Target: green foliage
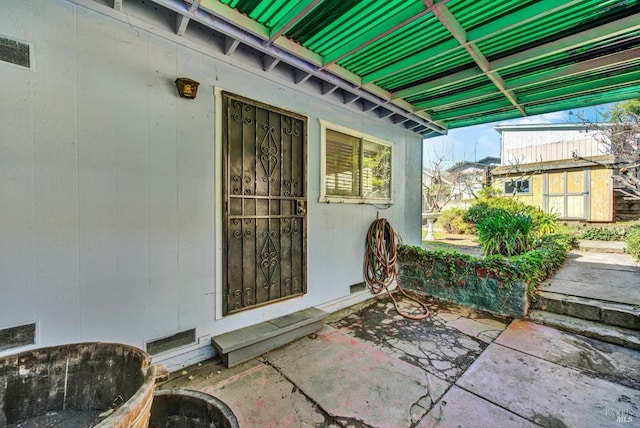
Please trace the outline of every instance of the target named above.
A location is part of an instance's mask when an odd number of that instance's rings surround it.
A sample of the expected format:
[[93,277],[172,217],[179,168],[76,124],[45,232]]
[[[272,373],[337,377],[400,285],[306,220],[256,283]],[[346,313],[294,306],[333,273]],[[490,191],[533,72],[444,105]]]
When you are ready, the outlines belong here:
[[615,241],[621,240],[622,238],[621,234],[617,231],[612,229],[601,227],[588,229],[579,235],[579,239],[592,240]]
[[533,221],[531,216],[518,213],[514,214],[504,209],[490,208],[485,213],[486,215],[478,220],[476,226],[478,233],[479,240],[486,255],[501,255],[509,257],[529,251],[534,247],[536,240],[533,231]]
[[[448,251],[440,250],[432,251],[417,247],[402,245],[398,246],[398,259],[400,263],[407,262],[417,262],[427,269],[445,266],[440,273],[446,276],[452,286],[463,286],[465,278],[471,275],[496,278],[504,287],[509,287],[520,281],[526,283],[529,296],[533,296],[537,287],[561,266],[570,250],[577,247],[577,241],[574,235],[568,234],[551,234],[541,238],[538,246],[534,250],[512,257],[497,255],[482,257],[475,257],[454,251]],[[640,257],[640,226],[636,231],[637,253]]]
[[463,218],[467,222],[477,224],[483,218],[495,215],[495,210],[502,210],[514,215],[519,214],[531,217],[533,225],[532,228],[533,233],[539,237],[548,234],[557,233],[558,230],[557,215],[552,213],[546,213],[537,207],[526,204],[514,198],[497,196],[489,196],[478,200],[475,204],[471,206]]
[[633,226],[626,229],[625,239],[627,246],[627,250],[632,256],[638,260],[640,260],[640,226]]
[[442,212],[437,221],[442,228],[449,233],[456,234],[475,234],[475,226],[464,221],[463,216],[466,212],[466,210],[459,208],[451,208]]

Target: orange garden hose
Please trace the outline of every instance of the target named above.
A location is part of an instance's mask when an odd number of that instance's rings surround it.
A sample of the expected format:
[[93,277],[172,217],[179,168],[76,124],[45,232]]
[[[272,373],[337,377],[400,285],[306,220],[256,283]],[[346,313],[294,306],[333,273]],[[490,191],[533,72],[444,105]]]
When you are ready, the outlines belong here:
[[[411,296],[402,288],[398,277],[397,266],[397,250],[395,240],[395,233],[391,225],[385,218],[374,221],[368,230],[364,266],[364,277],[373,294],[377,294],[384,290],[386,290],[393,302],[397,312],[404,317],[413,320],[421,320],[429,317],[429,311],[427,307],[415,298]],[[424,309],[424,313],[419,315],[413,315],[401,312],[395,298],[388,288],[394,281],[397,283],[397,288],[404,296],[420,305]]]

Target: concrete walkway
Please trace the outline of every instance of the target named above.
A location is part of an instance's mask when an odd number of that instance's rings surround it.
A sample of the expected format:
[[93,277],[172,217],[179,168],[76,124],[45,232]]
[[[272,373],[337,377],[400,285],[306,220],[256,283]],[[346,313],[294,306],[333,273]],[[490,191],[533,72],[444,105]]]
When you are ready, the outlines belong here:
[[640,265],[628,254],[594,252],[596,251],[574,251],[569,254],[565,263],[543,287],[544,291],[605,301],[635,305],[640,305]]
[[382,297],[333,315],[321,331],[228,370],[214,360],[178,372],[161,388],[182,387],[207,392],[226,402],[238,417],[241,427],[512,427],[542,426],[551,427],[609,427],[621,423],[637,427],[640,416],[640,352],[596,341],[520,320],[510,322],[456,306],[429,301],[433,316],[424,321],[411,321],[398,316],[388,298]]

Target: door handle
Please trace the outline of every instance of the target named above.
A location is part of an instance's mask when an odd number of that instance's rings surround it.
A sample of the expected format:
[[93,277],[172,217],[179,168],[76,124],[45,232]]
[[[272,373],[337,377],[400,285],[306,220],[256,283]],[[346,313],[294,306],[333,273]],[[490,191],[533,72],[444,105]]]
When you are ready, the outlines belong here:
[[301,215],[302,216],[306,215],[306,201],[304,200],[297,200],[296,203],[296,211],[297,215]]

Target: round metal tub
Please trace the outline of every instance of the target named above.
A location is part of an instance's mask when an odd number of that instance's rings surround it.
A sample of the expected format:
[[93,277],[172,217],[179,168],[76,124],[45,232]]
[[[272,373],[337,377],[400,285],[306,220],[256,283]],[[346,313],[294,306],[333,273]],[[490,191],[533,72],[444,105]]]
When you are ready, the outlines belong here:
[[236,416],[224,402],[210,395],[201,392],[183,389],[156,390],[153,402],[149,424],[149,428],[210,428],[214,427],[233,428],[238,428],[239,426]]
[[151,356],[137,348],[120,344],[95,342],[63,345],[37,349],[8,356],[0,359],[0,426],[33,427],[43,426],[52,427],[141,428],[147,426],[155,388],[156,366],[150,366]]

